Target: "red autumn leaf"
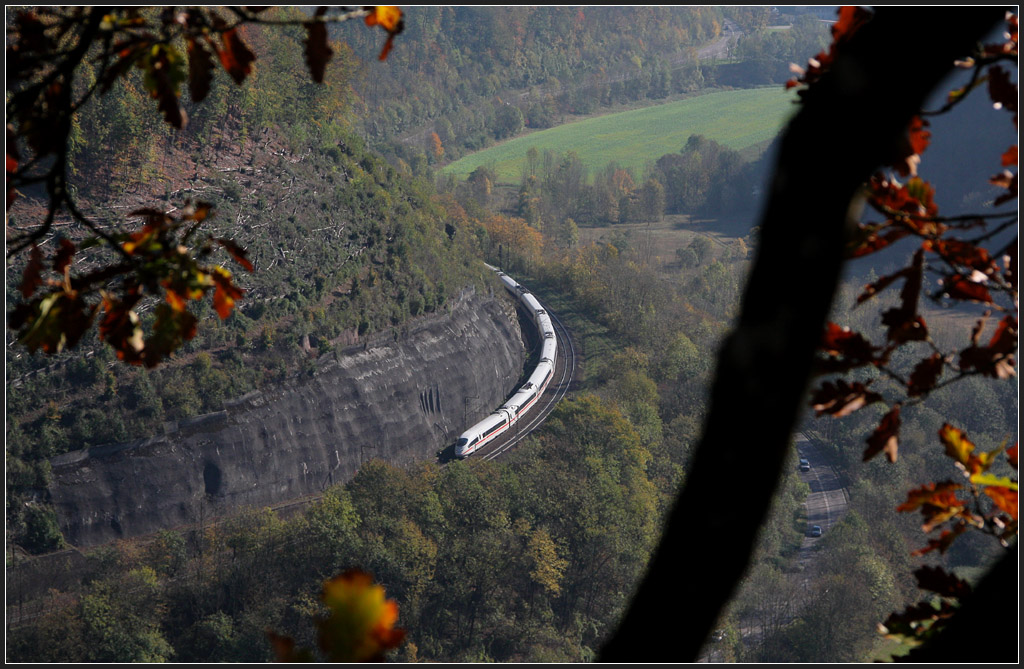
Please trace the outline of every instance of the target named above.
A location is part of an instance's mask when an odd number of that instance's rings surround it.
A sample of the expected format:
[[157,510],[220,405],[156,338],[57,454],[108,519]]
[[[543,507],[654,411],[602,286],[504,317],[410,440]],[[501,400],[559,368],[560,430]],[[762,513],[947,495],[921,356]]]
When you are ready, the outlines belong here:
[[1018,493],[1010,488],[999,486],[986,486],[982,491],[991,498],[997,507],[1009,515],[1014,521],[1018,521]]
[[877,348],[873,346],[860,334],[849,329],[830,322],[826,324],[826,329],[818,349],[832,357],[841,357],[854,366],[871,363]]
[[71,242],[65,238],[61,238],[58,251],[54,259],[53,266],[53,270],[58,273],[63,273],[66,267],[70,265],[73,256],[76,251],[76,246]]
[[871,403],[882,401],[882,396],[878,394],[867,390],[867,384],[856,382],[849,384],[840,378],[836,383],[826,382],[812,395],[811,406],[816,410],[818,415],[830,414],[838,418],[845,416]]
[[942,371],[943,361],[941,354],[937,353],[919,362],[915,367],[908,382],[908,396],[913,397],[919,396],[927,393],[934,387]]
[[956,496],[956,491],[963,487],[951,481],[946,481],[939,483],[929,483],[908,493],[907,502],[897,507],[897,511],[904,512],[910,512],[920,509],[926,522],[922,527],[925,532],[930,532],[934,527],[963,513],[966,509],[966,504]]
[[876,175],[869,180],[870,204],[884,214],[905,214],[899,217],[900,222],[913,227],[920,233],[928,233],[943,229],[930,221],[919,220],[913,217],[935,217],[939,212],[934,200],[934,186],[914,176],[905,184]]
[[1017,87],[1011,80],[1009,73],[1000,66],[994,66],[989,69],[988,84],[989,82],[989,94],[994,104],[1009,111],[1016,112],[1018,104],[1018,96]]
[[229,316],[234,306],[235,301],[241,298],[244,291],[233,284],[230,272],[220,267],[216,267],[211,275],[216,285],[213,299],[214,307],[221,319],[225,319]]
[[187,303],[187,298],[181,295],[176,291],[171,288],[165,288],[165,299],[174,311],[182,311],[186,309]]
[[325,24],[320,21],[312,21],[304,24],[307,30],[307,37],[305,45],[305,55],[313,81],[322,84],[326,65],[333,53],[328,44],[328,36]]
[[142,296],[139,292],[128,293],[123,301],[110,295],[103,295],[103,303],[104,315],[100,322],[99,329],[99,335],[100,339],[108,342],[117,353],[119,359],[135,364],[139,364],[139,354],[144,346],[142,329],[138,315],[132,309]]
[[867,440],[868,446],[863,455],[863,461],[868,461],[879,453],[884,451],[889,462],[895,462],[897,458],[898,444],[898,433],[901,425],[900,412],[901,405],[897,403],[881,420],[878,426]]
[[943,294],[952,299],[981,302],[991,304],[993,301],[991,294],[983,284],[961,274],[955,274],[942,280]]
[[208,95],[213,77],[213,57],[209,50],[197,39],[189,37],[187,49],[189,60],[189,91],[193,102],[200,102]]
[[28,299],[43,282],[41,274],[44,266],[43,259],[43,255],[37,245],[33,244],[30,251],[29,260],[23,272],[23,279],[20,285],[20,290],[24,298]]
[[917,557],[922,556],[932,551],[937,550],[942,554],[946,552],[952,544],[956,538],[965,532],[968,526],[965,524],[961,523],[955,525],[952,530],[943,530],[938,538],[930,539],[925,547],[912,552],[911,555]]
[[917,175],[917,165],[920,161],[920,155],[927,147],[930,141],[931,133],[924,129],[928,126],[927,122],[916,115],[911,121],[899,155],[892,164],[902,176]]
[[215,240],[228,251],[232,258],[250,272],[254,272],[254,266],[248,259],[246,250],[237,245],[234,241],[224,238],[216,238]]
[[978,346],[978,339],[981,330],[976,328],[973,336],[974,344],[960,352],[960,367],[965,371],[976,370],[987,376],[1003,379],[1015,377],[1015,364],[1014,355],[1016,350],[1017,336],[1017,320],[1011,316],[1004,316],[987,346]]
[[937,609],[931,602],[923,602],[906,608],[903,613],[893,613],[885,621],[882,626],[883,632],[890,635],[895,635],[912,638],[920,634],[923,627],[921,623],[939,621],[950,617],[959,609],[948,601],[942,600]]
[[1003,167],[1013,166],[1018,164],[1018,147],[1016,145],[1010,147],[1007,151],[1002,154],[1001,159],[1001,163]]
[[182,220],[191,220],[200,223],[212,216],[213,208],[212,204],[201,201],[194,204],[190,204],[183,210]]
[[221,36],[224,48],[217,50],[222,66],[240,86],[250,73],[252,64],[255,60],[255,56],[249,49],[242,39],[236,27],[224,32]]
[[953,239],[934,239],[925,241],[921,246],[927,251],[933,252],[940,256],[943,260],[953,265],[959,265],[966,266],[987,274],[995,270],[995,264],[986,249],[971,243]]
[[1007,454],[1009,463],[1013,468],[1014,470],[1018,470],[1018,444],[1013,444],[1015,445],[1007,450]]

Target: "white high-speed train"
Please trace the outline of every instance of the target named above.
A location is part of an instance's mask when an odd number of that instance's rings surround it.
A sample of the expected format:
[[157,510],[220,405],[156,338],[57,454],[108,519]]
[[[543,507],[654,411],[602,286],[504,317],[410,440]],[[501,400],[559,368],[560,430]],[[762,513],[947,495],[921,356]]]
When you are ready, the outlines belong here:
[[539,362],[527,382],[500,407],[486,418],[465,431],[455,443],[455,457],[463,458],[478,450],[514,425],[538,400],[547,388],[554,373],[557,350],[557,340],[551,319],[539,302],[527,289],[495,267],[486,265],[497,273],[507,290],[519,299],[530,314],[539,334],[542,348]]

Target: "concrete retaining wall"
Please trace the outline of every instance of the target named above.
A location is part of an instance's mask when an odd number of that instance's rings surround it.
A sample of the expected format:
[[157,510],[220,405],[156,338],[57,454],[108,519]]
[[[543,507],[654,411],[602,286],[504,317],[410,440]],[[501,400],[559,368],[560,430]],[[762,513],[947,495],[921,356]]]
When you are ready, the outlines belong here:
[[315,375],[296,378],[279,387],[257,391],[226,403],[222,411],[167,425],[164,433],[144,440],[64,454],[52,460],[51,495],[66,541],[82,548],[226,515],[242,506],[263,507],[320,493],[329,486],[349,480],[365,460],[382,459],[398,465],[428,458],[454,442],[460,432],[504,402],[522,374],[525,354],[521,332],[510,301],[465,293],[449,313],[422,319],[404,339],[321,360]]

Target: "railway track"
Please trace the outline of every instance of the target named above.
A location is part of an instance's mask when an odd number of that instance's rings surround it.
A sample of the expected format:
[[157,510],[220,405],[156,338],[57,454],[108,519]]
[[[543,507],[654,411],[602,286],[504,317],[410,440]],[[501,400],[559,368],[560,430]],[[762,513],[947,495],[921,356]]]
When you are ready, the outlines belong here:
[[515,429],[510,429],[509,433],[487,447],[480,457],[486,460],[493,460],[509,450],[541,425],[558,403],[569,391],[575,378],[579,360],[571,334],[555,313],[550,310],[547,304],[541,301],[554,326],[558,342],[558,359],[556,363],[555,377],[536,406],[515,424]]

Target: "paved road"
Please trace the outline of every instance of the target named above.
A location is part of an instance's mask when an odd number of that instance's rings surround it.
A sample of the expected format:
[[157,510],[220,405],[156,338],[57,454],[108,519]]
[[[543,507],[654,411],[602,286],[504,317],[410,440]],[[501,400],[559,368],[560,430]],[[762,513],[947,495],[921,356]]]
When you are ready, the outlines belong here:
[[[823,537],[828,531],[845,513],[848,507],[848,494],[841,484],[839,477],[829,463],[823,448],[802,434],[795,438],[799,456],[808,460],[811,466],[810,471],[800,473],[802,480],[810,486],[811,491],[807,497],[805,504],[807,512],[808,527],[818,525],[823,529]],[[810,564],[813,549],[820,538],[805,536],[800,549],[799,562],[805,570]]]
[[[807,459],[811,466],[809,471],[800,473],[801,479],[811,487],[805,502],[808,531],[802,540],[797,559],[800,566],[799,573],[795,575],[806,588],[814,578],[814,560],[817,544],[821,538],[808,536],[811,526],[818,525],[823,529],[822,537],[826,536],[830,528],[841,519],[848,509],[848,493],[841,485],[839,477],[829,462],[826,452],[823,447],[800,433],[795,439],[799,457]],[[760,629],[748,621],[740,621],[740,632],[746,645],[751,648],[757,643]],[[699,662],[718,662],[718,649],[714,642],[709,642],[703,650]]]

